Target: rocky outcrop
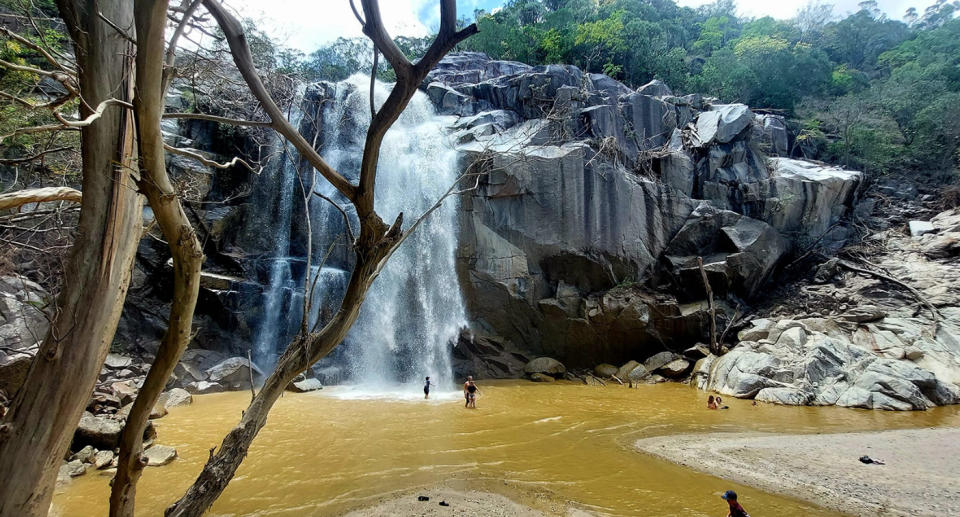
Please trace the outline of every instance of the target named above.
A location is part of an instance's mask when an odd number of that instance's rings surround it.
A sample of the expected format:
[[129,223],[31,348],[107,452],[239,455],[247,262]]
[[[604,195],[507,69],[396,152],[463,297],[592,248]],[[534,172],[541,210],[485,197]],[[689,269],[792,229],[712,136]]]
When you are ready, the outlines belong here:
[[[754,297],[777,265],[802,241],[821,238],[849,210],[860,174],[766,155],[785,154],[787,134],[781,117],[755,114],[743,104],[715,104],[696,95],[678,97],[659,80],[633,90],[605,76],[558,65],[536,67],[490,60],[481,54],[465,53],[447,57],[429,76],[423,87],[440,112],[460,117],[450,129],[460,151],[464,170],[482,173],[478,188],[461,198],[459,273],[473,328],[498,337],[529,354],[555,357],[575,367],[589,367],[602,360],[618,364],[632,357],[645,358],[666,346],[680,351],[705,338],[705,313],[700,305],[683,306],[705,297],[695,258],[701,256],[718,296]],[[841,242],[846,234],[837,231],[823,240]]]
[[710,356],[699,363],[700,387],[733,396],[791,405],[825,405],[898,410],[921,409],[960,402],[960,393],[955,374],[942,379],[926,368],[931,362],[922,360],[929,354],[940,356],[935,362],[938,370],[951,364],[960,365],[960,350],[950,351],[949,343],[958,329],[944,327],[938,335],[925,337],[924,322],[915,319],[889,318],[863,326],[835,318],[809,318],[797,320],[781,320],[764,332],[765,322],[746,331],[758,341],[744,341],[722,357]]
[[[725,394],[787,405],[826,405],[895,410],[921,409],[960,402],[960,294],[960,274],[950,256],[930,255],[925,251],[943,235],[949,235],[960,222],[960,210],[944,212],[928,222],[933,230],[914,236],[900,228],[881,232],[872,241],[885,243],[874,248],[869,263],[858,264],[858,269],[877,272],[880,276],[844,269],[837,258],[829,260],[817,269],[813,284],[803,287],[794,304],[820,308],[817,314],[756,319],[738,334],[739,344],[722,357],[709,356],[698,362],[694,375],[700,387]],[[915,289],[915,293],[882,277],[892,278]],[[937,308],[935,320],[929,306]],[[917,312],[918,302],[925,310]]]

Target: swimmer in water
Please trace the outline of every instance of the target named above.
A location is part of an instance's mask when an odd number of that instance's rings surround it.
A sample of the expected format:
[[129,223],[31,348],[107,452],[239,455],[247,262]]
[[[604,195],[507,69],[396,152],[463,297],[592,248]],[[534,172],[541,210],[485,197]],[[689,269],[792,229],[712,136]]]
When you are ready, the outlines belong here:
[[468,376],[467,380],[464,384],[465,408],[476,408],[476,396],[479,391],[479,389],[474,382],[472,376]]

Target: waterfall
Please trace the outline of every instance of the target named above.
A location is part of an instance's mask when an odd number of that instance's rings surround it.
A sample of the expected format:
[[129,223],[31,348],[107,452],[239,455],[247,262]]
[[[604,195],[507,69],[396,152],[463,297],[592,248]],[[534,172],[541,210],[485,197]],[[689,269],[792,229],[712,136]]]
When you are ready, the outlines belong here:
[[[273,246],[269,260],[269,272],[267,278],[267,287],[262,305],[264,318],[255,335],[252,350],[252,359],[263,371],[268,372],[276,362],[280,342],[285,342],[289,336],[290,313],[297,310],[296,293],[298,286],[291,269],[290,243],[294,192],[297,187],[297,177],[300,158],[293,146],[284,140],[278,147],[272,161],[270,180],[279,183],[278,195],[272,209],[270,216]],[[302,114],[296,102],[290,113],[290,121],[296,128],[299,124]]]
[[[321,365],[341,368],[349,382],[377,392],[405,384],[407,390],[418,390],[425,375],[439,386],[452,386],[451,344],[466,324],[465,311],[455,269],[457,238],[456,197],[450,197],[420,225],[414,234],[396,251],[371,287],[358,318],[343,344]],[[403,211],[405,229],[426,212],[458,178],[457,155],[446,133],[453,118],[438,116],[426,96],[419,91],[386,135],[381,149],[376,188],[376,210],[388,225]],[[320,131],[321,155],[333,167],[356,183],[366,130],[370,123],[369,78],[358,75],[335,85],[325,85],[317,103],[304,102],[305,117]],[[342,213],[325,200],[313,195],[310,202],[313,249],[309,283],[318,284],[313,296],[311,322],[324,323],[338,307],[353,264]],[[289,310],[299,318],[304,281],[291,273],[290,260],[303,261],[303,256],[274,261],[278,275],[271,270],[270,288],[264,302],[266,313],[284,321],[276,311],[284,302],[272,302],[272,296],[289,299]],[[337,202],[347,213],[355,234],[360,227],[354,210],[319,174],[311,188]],[[279,320],[272,331],[266,323],[257,338],[257,350],[263,337],[265,350],[286,344],[283,327],[290,324]],[[289,217],[291,203],[287,201],[286,216],[275,222],[287,230],[277,232],[277,246],[291,250],[290,227],[298,228],[296,218]],[[375,101],[379,106],[389,94],[389,86],[378,82],[375,87]],[[295,165],[288,175],[294,191]]]

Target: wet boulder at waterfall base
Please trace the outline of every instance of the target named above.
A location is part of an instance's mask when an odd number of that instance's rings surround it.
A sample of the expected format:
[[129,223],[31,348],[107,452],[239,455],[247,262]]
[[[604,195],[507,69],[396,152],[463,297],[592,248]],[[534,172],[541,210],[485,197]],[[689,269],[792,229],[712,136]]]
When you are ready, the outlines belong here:
[[248,389],[251,385],[251,379],[255,382],[259,379],[263,379],[263,374],[256,366],[251,364],[246,358],[240,357],[230,357],[208,368],[205,372],[209,383],[215,383],[229,389]]
[[524,367],[524,373],[531,377],[538,374],[549,376],[553,378],[562,377],[566,370],[565,366],[555,359],[547,357],[539,357],[528,362]]

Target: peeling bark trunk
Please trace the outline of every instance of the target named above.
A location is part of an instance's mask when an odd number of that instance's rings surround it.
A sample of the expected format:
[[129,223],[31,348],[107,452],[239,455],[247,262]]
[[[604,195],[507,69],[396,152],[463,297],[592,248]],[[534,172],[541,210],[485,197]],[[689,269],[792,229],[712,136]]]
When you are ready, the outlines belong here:
[[110,517],[132,517],[134,513],[136,489],[144,465],[141,459],[143,432],[151,412],[190,339],[193,316],[197,301],[203,256],[199,242],[166,171],[164,148],[160,124],[164,106],[163,75],[164,37],[168,0],[137,0],[135,10],[135,23],[138,45],[136,59],[136,95],[133,101],[139,147],[141,179],[137,184],[145,194],[160,228],[170,247],[174,269],[174,288],[167,331],[160,345],[153,363],[132,407],[121,435],[117,474],[113,480],[110,501]]
[[[115,104],[105,109],[103,116],[81,130],[83,192],[77,236],[64,274],[65,286],[58,300],[53,322],[20,390],[0,426],[0,517],[43,516],[48,512],[60,466],[114,336],[126,294],[141,228],[141,200],[130,172],[135,164],[133,123],[129,111]],[[130,43],[98,17],[98,12],[124,27],[133,23],[132,1],[58,0],[58,6],[74,43],[78,63],[80,91],[90,107],[110,98],[129,100],[132,92],[128,81],[132,71]],[[88,107],[81,105],[81,118],[92,114]]]

